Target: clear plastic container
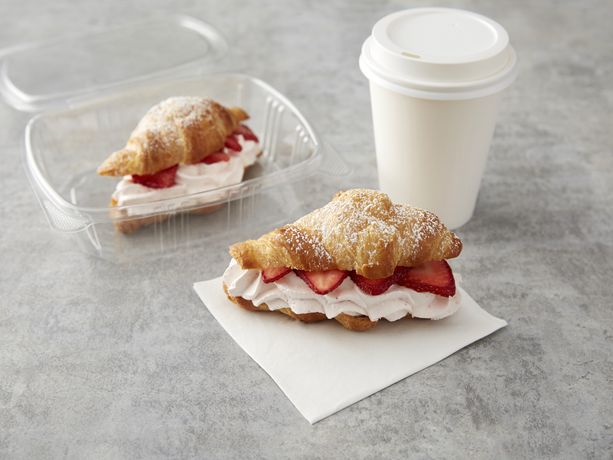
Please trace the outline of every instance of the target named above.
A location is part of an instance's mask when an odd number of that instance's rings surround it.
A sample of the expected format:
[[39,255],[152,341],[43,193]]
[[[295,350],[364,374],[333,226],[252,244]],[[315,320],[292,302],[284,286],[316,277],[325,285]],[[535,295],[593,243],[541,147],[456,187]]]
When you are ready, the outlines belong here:
[[[325,175],[342,175],[348,172],[347,166],[317,135],[310,124],[287,98],[261,80],[247,75],[232,73],[210,73],[205,64],[217,60],[225,49],[225,41],[209,26],[192,18],[178,16],[40,45],[28,45],[5,55],[0,61],[0,92],[17,109],[41,112],[29,121],[25,131],[25,168],[33,189],[52,227],[73,237],[86,252],[116,261],[163,253],[183,247],[191,247],[210,241],[231,243],[234,237],[256,235],[259,228],[268,228],[287,221],[302,213],[300,195],[296,191],[302,180],[320,180]],[[149,108],[167,97],[192,95],[210,97],[227,106],[241,106],[251,115],[248,124],[259,137],[263,152],[257,163],[248,170],[244,181],[238,184],[156,202],[154,211],[149,204],[117,207],[109,212],[109,201],[118,179],[98,176],[95,168],[113,151],[123,146],[133,128]],[[117,223],[159,215],[171,216],[165,220],[142,227],[135,234],[124,235],[115,229]],[[138,63],[128,68],[117,61],[116,47],[133,46],[127,55]],[[194,213],[205,204],[220,208],[209,214]],[[117,68],[100,77],[98,69]],[[54,81],[41,77],[41,73],[58,77]],[[74,62],[75,55],[87,62]],[[152,41],[160,50],[151,50]],[[32,78],[33,71],[39,73],[39,78]]]

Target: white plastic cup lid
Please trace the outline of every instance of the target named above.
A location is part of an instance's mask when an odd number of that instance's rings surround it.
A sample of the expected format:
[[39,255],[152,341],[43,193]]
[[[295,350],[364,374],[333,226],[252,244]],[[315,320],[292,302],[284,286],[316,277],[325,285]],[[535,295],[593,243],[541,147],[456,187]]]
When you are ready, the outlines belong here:
[[360,59],[360,68],[369,80],[394,91],[418,97],[433,99],[463,99],[483,96],[497,92],[511,84],[516,75],[517,59],[506,31],[500,24],[484,16],[463,10],[444,8],[414,8],[390,14],[377,22],[373,28],[371,36],[364,42]]

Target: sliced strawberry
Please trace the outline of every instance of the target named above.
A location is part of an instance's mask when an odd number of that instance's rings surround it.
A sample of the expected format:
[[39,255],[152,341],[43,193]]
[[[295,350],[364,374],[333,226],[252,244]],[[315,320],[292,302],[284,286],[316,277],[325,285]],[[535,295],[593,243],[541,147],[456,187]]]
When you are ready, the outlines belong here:
[[316,293],[321,295],[329,293],[338,287],[348,275],[347,272],[339,270],[315,271],[309,272],[307,271],[295,270],[296,274]]
[[242,148],[237,138],[233,135],[226,137],[225,143],[225,147],[226,147],[234,151],[238,152],[242,151]]
[[398,271],[396,283],[419,292],[430,292],[440,296],[449,297],[455,295],[456,289],[455,282],[451,268],[445,260],[440,261],[434,261],[428,262],[418,267],[404,268]]
[[292,271],[290,268],[282,267],[276,267],[272,268],[269,268],[262,270],[262,279],[264,283],[270,283],[278,280],[282,278],[287,274]]
[[239,134],[243,136],[245,140],[249,140],[257,142],[259,142],[258,138],[253,132],[250,128],[245,125],[241,124],[242,125],[239,125],[235,132],[235,134]]
[[176,165],[171,167],[158,172],[158,173],[146,175],[132,175],[132,181],[139,184],[152,188],[165,188],[173,186],[175,183],[176,174],[178,165]]
[[383,293],[388,290],[391,285],[395,282],[395,276],[393,275],[386,278],[374,279],[369,279],[354,272],[351,272],[350,276],[354,283],[365,293],[369,295],[379,295]]
[[401,284],[408,271],[412,270],[412,268],[411,267],[407,267],[397,266],[393,275],[395,285],[396,284]]
[[207,164],[211,164],[219,162],[226,162],[230,160],[230,156],[227,154],[223,152],[215,152],[205,157],[201,162]]

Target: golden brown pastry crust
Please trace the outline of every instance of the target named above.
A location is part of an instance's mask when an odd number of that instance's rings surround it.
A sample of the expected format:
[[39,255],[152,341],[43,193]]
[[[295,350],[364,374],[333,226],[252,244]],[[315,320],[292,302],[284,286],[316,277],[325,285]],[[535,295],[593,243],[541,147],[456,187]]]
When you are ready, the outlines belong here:
[[200,97],[173,97],[165,100],[150,109],[137,125],[124,148],[111,154],[98,169],[98,174],[112,176],[153,174],[177,164],[190,164],[199,162],[208,155],[223,149],[226,137],[237,128],[239,123],[248,118],[248,114],[240,108],[226,108],[212,100]]
[[427,211],[406,205],[393,204],[387,195],[379,191],[364,189],[355,189],[337,193],[331,202],[296,221],[264,235],[257,240],[250,240],[232,245],[229,252],[243,269],[262,269],[274,267],[282,267],[310,271],[337,269],[350,271],[354,270],[359,274],[371,279],[382,278],[392,275],[397,266],[416,266],[432,260],[450,259],[458,256],[462,249],[462,243],[456,235],[445,227],[435,215]]
[[[342,313],[337,316],[334,319],[347,329],[358,332],[365,331],[374,327],[378,322],[372,321],[366,316],[353,316]],[[229,300],[241,307],[249,311],[256,312],[270,312],[268,307],[264,302],[257,307],[249,300],[239,297],[232,296],[228,291],[226,284],[224,283],[224,290]],[[282,308],[277,311],[290,317],[306,323],[310,323],[323,321],[328,319],[324,313],[313,313],[299,314],[295,313],[289,308]]]

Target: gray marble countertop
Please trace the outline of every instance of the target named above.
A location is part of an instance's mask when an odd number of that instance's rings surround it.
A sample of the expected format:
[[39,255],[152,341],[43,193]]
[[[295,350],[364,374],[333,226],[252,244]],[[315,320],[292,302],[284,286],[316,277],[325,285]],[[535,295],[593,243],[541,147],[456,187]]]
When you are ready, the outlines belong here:
[[[520,77],[506,94],[474,218],[459,231],[466,248],[455,266],[464,278],[464,287],[487,311],[508,321],[510,326],[434,365],[312,426],[304,420],[265,372],[232,341],[198,300],[190,284],[220,273],[229,259],[222,247],[200,248],[153,263],[136,261],[121,266],[81,254],[68,239],[50,230],[23,174],[23,129],[29,116],[0,103],[0,218],[0,458],[470,458],[611,458],[613,454],[613,366],[612,362],[613,312],[613,111],[613,2],[500,1],[457,0],[443,3],[491,15],[507,28],[520,58]],[[412,4],[398,1],[366,2],[217,2],[213,1],[145,2],[48,2],[5,0],[0,3],[0,48],[118,23],[132,22],[150,14],[180,12],[211,21],[231,38],[238,67],[271,83],[291,98],[351,164],[355,173],[334,183],[334,188],[377,185],[367,85],[356,64],[361,43],[378,17]],[[306,199],[307,206],[318,206],[329,199],[329,187],[322,187]]]

